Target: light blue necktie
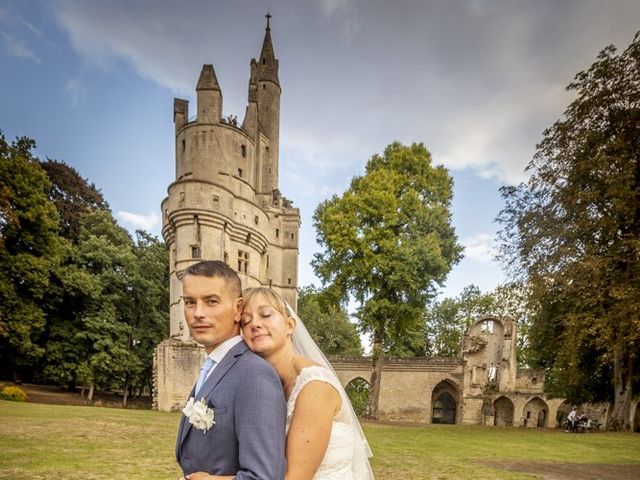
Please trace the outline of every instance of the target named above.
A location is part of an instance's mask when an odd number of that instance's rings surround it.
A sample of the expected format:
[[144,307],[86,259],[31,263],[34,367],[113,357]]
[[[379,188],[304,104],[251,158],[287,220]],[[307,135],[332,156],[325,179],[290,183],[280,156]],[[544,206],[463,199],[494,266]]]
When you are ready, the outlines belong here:
[[214,360],[209,357],[207,357],[203,363],[201,368],[199,377],[196,384],[195,393],[196,398],[200,390],[206,379],[208,374],[216,363]]

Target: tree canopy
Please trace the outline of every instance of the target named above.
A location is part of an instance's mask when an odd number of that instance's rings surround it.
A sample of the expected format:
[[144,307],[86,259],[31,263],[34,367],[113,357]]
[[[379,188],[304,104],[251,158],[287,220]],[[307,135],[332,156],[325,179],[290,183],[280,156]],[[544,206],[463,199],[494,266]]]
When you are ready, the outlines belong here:
[[406,146],[396,142],[389,145],[382,155],[374,155],[367,163],[364,175],[353,178],[349,188],[340,196],[335,195],[318,206],[314,214],[314,224],[317,230],[317,240],[324,251],[315,255],[313,265],[318,276],[344,301],[350,296],[358,303],[356,314],[361,331],[373,334],[373,370],[368,415],[376,419],[382,357],[385,343],[399,339],[409,330],[418,328],[421,323],[425,304],[435,295],[437,286],[442,284],[451,268],[461,257],[462,249],[458,243],[451,221],[452,180],[444,166],[432,166],[431,153],[421,144]]
[[54,202],[60,217],[60,235],[77,243],[79,237],[82,220],[89,212],[98,209],[109,209],[108,204],[99,190],[80,175],[77,170],[63,162],[51,159],[39,163],[47,174],[51,184],[47,191],[50,200]]
[[613,46],[605,47],[588,70],[578,73],[568,88],[577,96],[566,110],[563,118],[547,129],[528,168],[529,180],[515,187],[504,187],[501,192],[507,204],[498,217],[503,226],[501,256],[514,274],[528,282],[538,307],[532,319],[531,340],[537,347],[539,364],[548,369],[549,389],[555,394],[576,401],[603,397],[602,384],[610,384],[606,397],[614,401],[612,427],[629,428],[629,412],[632,396],[637,393],[640,331],[640,35],[637,34],[629,47],[618,56]]

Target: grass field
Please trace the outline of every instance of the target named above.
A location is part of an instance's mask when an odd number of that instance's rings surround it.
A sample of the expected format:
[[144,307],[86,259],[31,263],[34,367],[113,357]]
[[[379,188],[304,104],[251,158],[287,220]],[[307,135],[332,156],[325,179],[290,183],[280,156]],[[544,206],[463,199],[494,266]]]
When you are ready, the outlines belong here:
[[[175,480],[181,474],[173,459],[175,435],[179,418],[177,414],[140,410],[35,404],[0,401],[0,479],[126,479]],[[640,472],[640,434],[597,433],[572,435],[556,430],[454,426],[402,427],[367,423],[365,430],[375,455],[372,463],[377,480],[396,479],[421,480],[571,478],[561,476],[547,477],[507,470],[509,466],[539,462],[549,464],[575,463],[592,476],[579,475],[574,478],[640,478],[635,474]],[[591,464],[632,464],[626,476],[597,476]]]

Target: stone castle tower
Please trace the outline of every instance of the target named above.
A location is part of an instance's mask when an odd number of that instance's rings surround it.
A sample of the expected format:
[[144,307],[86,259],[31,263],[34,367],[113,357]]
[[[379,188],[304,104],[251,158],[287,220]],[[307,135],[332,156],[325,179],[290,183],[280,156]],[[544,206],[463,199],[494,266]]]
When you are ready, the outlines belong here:
[[223,95],[212,65],[204,65],[197,83],[197,112],[193,118],[189,118],[189,104],[187,100],[174,98],[176,178],[168,187],[168,197],[162,201],[163,235],[170,252],[170,339],[162,343],[156,351],[155,403],[158,409],[169,410],[182,406],[197,375],[202,353],[190,339],[183,312],[181,279],[184,271],[189,265],[204,259],[224,261],[238,272],[244,287],[265,285],[279,292],[295,309],[297,301],[297,272],[300,213],[279,191],[279,134],[281,89],[278,74],[279,61],[275,56],[268,14],[267,25],[259,60],[251,59],[248,94],[248,104],[243,122],[240,126],[234,116],[223,117]]

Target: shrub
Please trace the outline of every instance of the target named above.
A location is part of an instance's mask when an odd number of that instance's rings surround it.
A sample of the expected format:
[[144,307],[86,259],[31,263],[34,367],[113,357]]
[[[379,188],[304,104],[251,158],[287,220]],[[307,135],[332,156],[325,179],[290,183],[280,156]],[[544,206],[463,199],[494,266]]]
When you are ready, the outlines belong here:
[[26,402],[28,397],[27,395],[21,388],[13,386],[5,386],[0,392],[0,399],[12,401]]

